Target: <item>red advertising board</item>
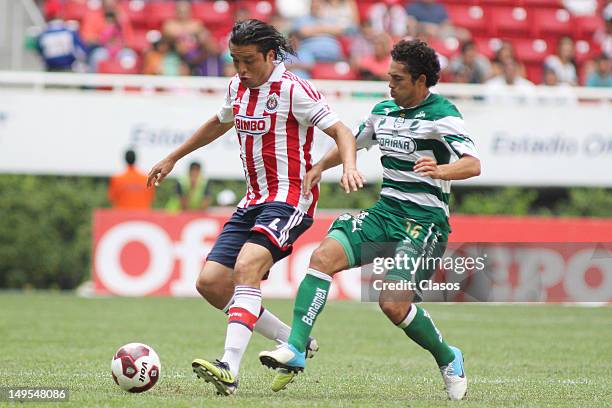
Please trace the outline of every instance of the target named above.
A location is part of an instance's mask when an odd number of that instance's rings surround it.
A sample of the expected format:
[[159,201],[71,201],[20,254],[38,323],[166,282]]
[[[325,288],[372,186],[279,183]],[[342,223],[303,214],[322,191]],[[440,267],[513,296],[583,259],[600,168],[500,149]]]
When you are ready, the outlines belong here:
[[[598,219],[576,219],[466,216],[455,216],[450,220],[453,228],[450,242],[520,242],[532,244],[515,247],[499,246],[492,250],[495,259],[490,259],[497,289],[507,294],[506,301],[612,301],[612,245],[603,243],[612,242],[612,220]],[[94,215],[93,250],[93,280],[96,294],[128,296],[196,296],[195,281],[205,259],[230,213],[196,213],[172,214],[159,211],[142,212],[105,210],[96,210]],[[265,296],[286,298],[293,296],[306,270],[310,255],[320,242],[337,213],[319,213],[313,225],[297,242],[292,255],[274,266],[267,281],[261,286]],[[329,297],[340,299],[360,299],[362,279],[359,268],[337,274]],[[538,273],[537,281],[542,291],[533,295],[533,273]],[[549,243],[581,243],[560,247]]]

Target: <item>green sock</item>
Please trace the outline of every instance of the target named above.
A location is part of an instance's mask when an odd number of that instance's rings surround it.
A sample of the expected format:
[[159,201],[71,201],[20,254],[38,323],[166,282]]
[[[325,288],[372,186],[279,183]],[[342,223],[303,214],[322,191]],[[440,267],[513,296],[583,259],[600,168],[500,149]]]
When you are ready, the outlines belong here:
[[330,276],[310,268],[301,283],[298,290],[294,306],[292,327],[288,342],[301,352],[304,352],[315,321],[317,317],[323,310],[332,280]]
[[405,320],[398,325],[412,340],[432,354],[439,366],[445,366],[454,360],[455,356],[453,351],[445,341],[439,331],[434,324],[428,312],[413,303],[409,312]]

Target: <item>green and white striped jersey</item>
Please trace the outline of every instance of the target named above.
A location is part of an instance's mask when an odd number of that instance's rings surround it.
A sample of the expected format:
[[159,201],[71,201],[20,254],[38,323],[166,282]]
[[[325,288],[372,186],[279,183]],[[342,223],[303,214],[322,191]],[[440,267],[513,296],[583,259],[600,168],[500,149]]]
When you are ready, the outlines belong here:
[[435,157],[438,164],[447,164],[459,159],[462,155],[468,155],[478,158],[478,153],[465,128],[463,119],[456,106],[441,95],[430,93],[422,103],[412,108],[399,107],[392,99],[378,103],[367,117],[354,132],[358,148],[369,148],[375,144],[379,145],[383,170],[383,180],[381,197],[384,201],[392,203],[395,210],[412,219],[432,222],[442,227],[448,228],[450,182],[421,176],[413,171],[413,166],[418,158],[426,156]]

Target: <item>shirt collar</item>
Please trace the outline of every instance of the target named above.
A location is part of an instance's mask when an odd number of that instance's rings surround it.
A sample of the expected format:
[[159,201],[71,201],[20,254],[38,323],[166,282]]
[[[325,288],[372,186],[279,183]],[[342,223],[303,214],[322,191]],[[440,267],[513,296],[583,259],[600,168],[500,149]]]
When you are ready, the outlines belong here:
[[275,67],[267,82],[277,82],[281,80],[284,73],[285,73],[286,69],[285,64],[282,62],[277,62]]

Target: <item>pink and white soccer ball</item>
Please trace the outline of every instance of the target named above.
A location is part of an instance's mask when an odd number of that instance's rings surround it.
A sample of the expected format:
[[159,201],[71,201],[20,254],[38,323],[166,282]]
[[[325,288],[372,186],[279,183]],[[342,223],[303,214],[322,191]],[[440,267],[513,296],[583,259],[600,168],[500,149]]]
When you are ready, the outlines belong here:
[[129,343],[119,348],[112,359],[111,366],[112,376],[114,380],[123,390],[134,393],[138,393],[146,391],[152,388],[158,382],[161,372],[161,367],[160,360],[156,352],[151,347],[141,343]]

